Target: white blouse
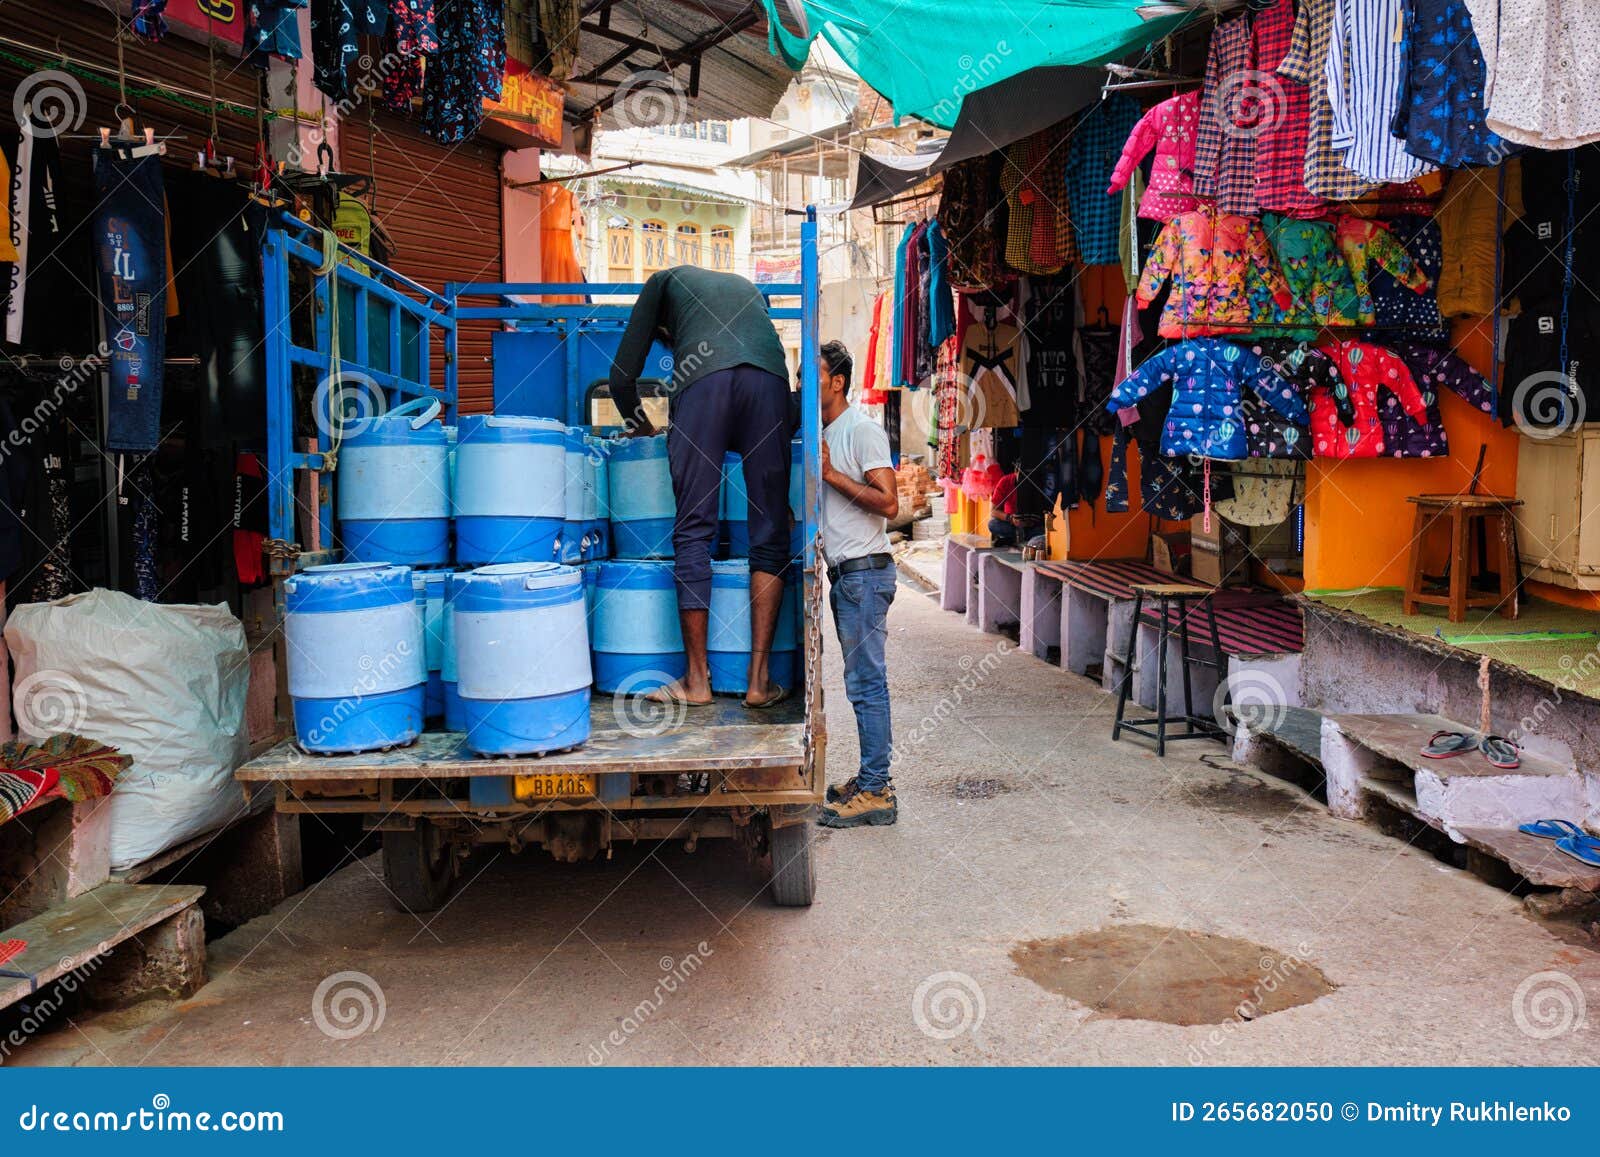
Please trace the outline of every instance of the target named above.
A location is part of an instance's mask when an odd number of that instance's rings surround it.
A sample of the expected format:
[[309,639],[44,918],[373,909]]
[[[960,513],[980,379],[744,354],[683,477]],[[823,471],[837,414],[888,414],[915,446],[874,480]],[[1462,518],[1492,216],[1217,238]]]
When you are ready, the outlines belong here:
[[1574,147],[1600,139],[1600,4],[1592,0],[1465,0],[1486,63],[1486,125],[1511,143],[1547,148]]

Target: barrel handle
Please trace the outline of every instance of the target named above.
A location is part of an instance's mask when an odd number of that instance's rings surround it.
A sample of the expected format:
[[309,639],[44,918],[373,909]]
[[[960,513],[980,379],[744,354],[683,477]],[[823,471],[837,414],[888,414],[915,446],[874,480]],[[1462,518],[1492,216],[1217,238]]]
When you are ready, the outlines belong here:
[[411,417],[411,428],[418,431],[436,418],[442,410],[442,405],[437,398],[424,397],[415,399],[396,407],[388,412],[388,417]]

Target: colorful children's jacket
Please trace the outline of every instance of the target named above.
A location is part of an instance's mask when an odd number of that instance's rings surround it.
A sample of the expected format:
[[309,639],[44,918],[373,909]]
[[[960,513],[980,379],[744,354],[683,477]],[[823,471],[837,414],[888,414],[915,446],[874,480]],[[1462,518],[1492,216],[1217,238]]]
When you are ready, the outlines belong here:
[[1268,322],[1284,315],[1292,303],[1291,293],[1258,221],[1201,209],[1173,219],[1162,229],[1149,255],[1135,295],[1140,308],[1148,307],[1170,275],[1174,283],[1157,330],[1162,338],[1176,339],[1248,331],[1253,323]]
[[1323,347],[1337,368],[1344,388],[1348,390],[1355,417],[1354,424],[1347,426],[1340,420],[1330,390],[1320,387],[1312,391],[1311,426],[1316,458],[1372,458],[1388,454],[1387,444],[1379,416],[1378,393],[1381,388],[1397,396],[1404,412],[1420,423],[1427,420],[1427,406],[1404,360],[1380,347],[1359,341],[1342,341]]
[[1402,246],[1427,283],[1421,291],[1403,285],[1384,267],[1372,272],[1371,287],[1376,323],[1385,336],[1376,340],[1386,343],[1390,337],[1403,333],[1411,340],[1443,345],[1449,342],[1449,330],[1442,317],[1434,290],[1443,267],[1443,258],[1440,227],[1431,216],[1406,215],[1392,218],[1386,222],[1389,232]]
[[1432,287],[1428,276],[1417,266],[1401,243],[1380,223],[1345,213],[1339,217],[1336,229],[1338,246],[1350,269],[1360,301],[1360,315],[1363,324],[1372,325],[1376,321],[1370,285],[1370,280],[1374,267],[1382,268],[1392,275],[1398,283],[1415,293],[1424,293]]
[[1321,326],[1357,326],[1371,319],[1363,316],[1361,299],[1349,266],[1337,244],[1335,226],[1331,221],[1292,219],[1276,213],[1264,213],[1262,222],[1292,295],[1292,305],[1273,320],[1279,323],[1306,327],[1286,332],[1286,336],[1310,340]]
[[[1320,387],[1332,398],[1341,419],[1348,424],[1354,420],[1354,412],[1333,360],[1320,350],[1305,343],[1280,340],[1257,340],[1247,348],[1263,359],[1263,366],[1289,382],[1302,400],[1311,398],[1313,390]],[[1246,393],[1242,401],[1249,458],[1306,459],[1312,458],[1312,439],[1305,423],[1294,424],[1265,406],[1254,395]]]
[[1198,339],[1167,348],[1144,362],[1115,388],[1106,409],[1114,411],[1132,406],[1169,382],[1174,392],[1161,437],[1161,451],[1168,456],[1196,456],[1236,461],[1249,455],[1249,447],[1241,404],[1244,391],[1249,390],[1289,422],[1302,426],[1308,421],[1306,407],[1293,385],[1266,367],[1261,356],[1240,346],[1214,339]]
[[1114,169],[1107,193],[1115,193],[1124,188],[1152,148],[1156,152],[1150,180],[1138,206],[1138,217],[1165,222],[1195,209],[1198,203],[1192,192],[1199,117],[1200,91],[1191,90],[1163,102],[1147,112],[1131,132]]
[[1448,389],[1484,413],[1493,413],[1494,393],[1487,381],[1460,358],[1446,350],[1416,342],[1396,343],[1393,350],[1410,369],[1427,409],[1426,421],[1418,423],[1405,413],[1394,394],[1383,394],[1380,403],[1380,423],[1383,427],[1387,454],[1396,457],[1439,457],[1448,455],[1448,443],[1437,400],[1441,390]]

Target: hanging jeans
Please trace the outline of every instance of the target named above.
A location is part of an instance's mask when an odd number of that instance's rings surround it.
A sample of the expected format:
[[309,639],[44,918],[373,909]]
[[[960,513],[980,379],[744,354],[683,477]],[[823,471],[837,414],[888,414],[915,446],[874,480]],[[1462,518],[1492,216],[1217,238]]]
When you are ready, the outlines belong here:
[[109,358],[110,384],[106,446],[115,451],[153,451],[159,442],[162,386],[165,363],[165,335],[168,274],[166,261],[165,204],[159,156],[133,157],[126,148],[95,149],[94,185],[97,203],[92,235],[100,301],[103,308]]
[[830,587],[829,597],[843,660],[846,693],[854,711],[858,733],[860,760],[857,781],[860,790],[883,793],[890,776],[892,733],[886,661],[886,617],[896,591],[896,569],[892,566],[880,569],[864,569],[842,574]]

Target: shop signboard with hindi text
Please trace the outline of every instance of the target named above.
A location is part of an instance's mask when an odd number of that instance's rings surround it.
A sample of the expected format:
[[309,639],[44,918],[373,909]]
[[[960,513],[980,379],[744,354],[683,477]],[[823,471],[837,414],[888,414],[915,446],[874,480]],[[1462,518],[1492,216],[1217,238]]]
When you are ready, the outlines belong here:
[[500,101],[484,101],[486,118],[483,131],[500,143],[515,147],[559,148],[562,142],[562,115],[564,107],[564,92],[560,86],[546,77],[533,72],[507,70]]

